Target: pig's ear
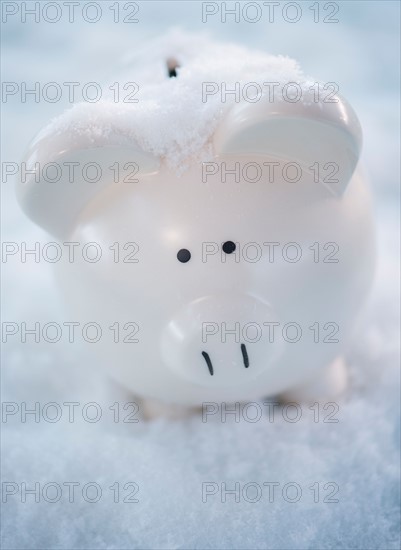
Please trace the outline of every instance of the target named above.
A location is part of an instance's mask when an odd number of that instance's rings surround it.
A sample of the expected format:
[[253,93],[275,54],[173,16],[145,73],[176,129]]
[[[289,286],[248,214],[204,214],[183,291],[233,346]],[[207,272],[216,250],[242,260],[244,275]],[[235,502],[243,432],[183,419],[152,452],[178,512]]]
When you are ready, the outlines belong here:
[[[298,162],[304,170],[318,162],[322,182],[336,195],[342,194],[352,176],[358,161],[362,145],[362,131],[357,117],[351,106],[341,97],[335,96],[330,103],[321,102],[315,103],[311,92],[307,92],[299,102],[293,103],[284,100],[272,102],[264,95],[258,103],[242,103],[235,106],[230,110],[215,136],[214,146],[217,155],[233,154],[238,155],[259,155],[268,156],[283,162]],[[338,173],[326,182],[324,177],[338,167]],[[338,165],[325,170],[325,163],[334,163]]]
[[159,163],[155,157],[144,152],[137,146],[111,147],[107,145],[107,137],[90,137],[86,134],[74,135],[68,131],[61,133],[45,129],[32,142],[25,157],[25,178],[19,178],[16,191],[21,207],[32,220],[56,237],[62,238],[67,235],[80,211],[97,195],[111,185],[120,186],[124,181],[131,186],[144,175],[158,171]]

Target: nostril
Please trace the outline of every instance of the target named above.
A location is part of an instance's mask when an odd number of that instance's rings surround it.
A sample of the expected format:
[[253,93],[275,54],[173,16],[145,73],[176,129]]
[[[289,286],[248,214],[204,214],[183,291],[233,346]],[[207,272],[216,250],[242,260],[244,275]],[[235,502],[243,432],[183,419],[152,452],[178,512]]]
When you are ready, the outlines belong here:
[[243,360],[245,368],[248,368],[249,366],[249,359],[245,344],[241,344],[241,350],[243,358]]
[[212,363],[208,354],[208,353],[203,351],[202,354],[202,355],[204,358],[208,367],[210,375],[212,375],[213,377],[214,372]]

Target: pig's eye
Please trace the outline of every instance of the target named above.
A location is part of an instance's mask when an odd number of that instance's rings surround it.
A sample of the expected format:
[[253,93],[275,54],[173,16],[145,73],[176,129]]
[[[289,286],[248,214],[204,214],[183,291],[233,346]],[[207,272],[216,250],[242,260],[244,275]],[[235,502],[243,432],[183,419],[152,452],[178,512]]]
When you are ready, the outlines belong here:
[[236,249],[236,245],[234,242],[230,241],[226,241],[223,245],[223,250],[226,254],[230,254],[234,252]]
[[185,263],[189,261],[191,257],[191,254],[189,250],[185,249],[180,249],[177,254],[177,258],[181,263]]

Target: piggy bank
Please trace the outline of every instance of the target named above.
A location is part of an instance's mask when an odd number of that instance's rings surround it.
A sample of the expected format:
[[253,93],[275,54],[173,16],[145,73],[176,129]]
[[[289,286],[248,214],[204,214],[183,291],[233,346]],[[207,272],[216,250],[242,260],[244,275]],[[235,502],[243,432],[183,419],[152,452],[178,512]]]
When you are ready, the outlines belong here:
[[[97,323],[104,331],[92,346],[98,365],[133,394],[168,403],[196,406],[206,402],[237,402],[317,388],[329,393],[343,387],[342,359],[357,315],[371,284],[374,261],[374,241],[370,196],[358,162],[362,143],[361,127],[351,106],[338,94],[329,102],[319,101],[306,91],[301,101],[274,100],[263,93],[258,101],[237,101],[225,106],[203,153],[188,159],[185,171],[173,167],[166,156],[154,154],[136,140],[111,143],[107,132],[92,134],[48,127],[33,141],[26,157],[29,180],[18,185],[17,196],[26,214],[59,241],[93,245],[101,257],[91,262],[79,255],[72,262],[59,262],[55,269],[73,321]],[[52,182],[45,168],[57,167],[58,179]],[[173,86],[180,86],[180,75],[172,69],[167,77],[175,76]],[[77,167],[72,178],[71,167]]]

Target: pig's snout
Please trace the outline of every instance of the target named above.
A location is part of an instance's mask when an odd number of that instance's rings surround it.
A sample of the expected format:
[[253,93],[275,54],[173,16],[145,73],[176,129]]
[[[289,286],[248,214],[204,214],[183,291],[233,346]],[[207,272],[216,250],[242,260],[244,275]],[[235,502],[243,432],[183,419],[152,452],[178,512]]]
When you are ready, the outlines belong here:
[[230,295],[208,296],[192,301],[180,310],[170,321],[165,328],[162,335],[162,353],[165,364],[178,375],[195,384],[213,387],[231,387],[245,384],[270,367],[282,352],[280,342],[274,342],[272,328],[277,322],[277,318],[270,305],[248,295],[234,297]]

